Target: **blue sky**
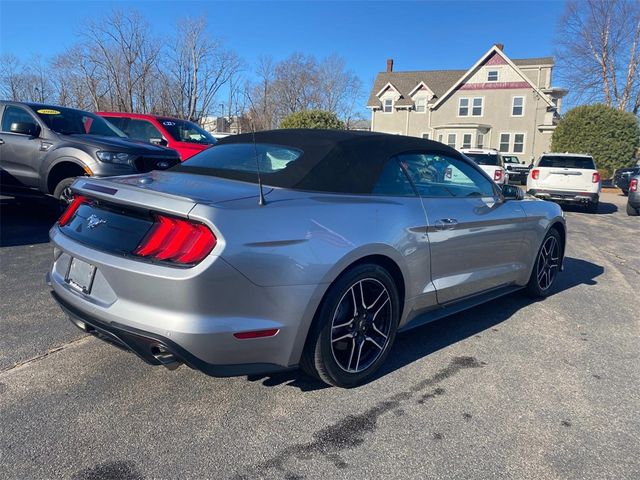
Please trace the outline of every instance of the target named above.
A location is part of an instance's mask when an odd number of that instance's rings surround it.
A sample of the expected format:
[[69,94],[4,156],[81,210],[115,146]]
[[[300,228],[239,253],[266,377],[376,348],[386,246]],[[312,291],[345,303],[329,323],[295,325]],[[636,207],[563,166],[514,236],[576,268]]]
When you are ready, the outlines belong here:
[[367,93],[377,72],[385,69],[386,58],[394,58],[395,70],[468,68],[494,43],[504,43],[507,55],[516,58],[552,55],[557,19],[564,9],[563,1],[450,1],[446,2],[428,1],[410,2],[396,1],[216,1],[205,2],[144,0],[132,1],[51,1],[45,2],[0,0],[0,52],[13,54],[25,60],[35,53],[47,58],[64,50],[76,42],[83,20],[89,17],[98,18],[114,7],[123,9],[136,8],[149,22],[157,36],[173,35],[173,26],[177,18],[206,15],[211,34],[223,39],[227,47],[236,51],[250,68],[260,55],[271,55],[277,60],[297,51],[322,57],[334,53],[345,58],[349,67],[360,77]]

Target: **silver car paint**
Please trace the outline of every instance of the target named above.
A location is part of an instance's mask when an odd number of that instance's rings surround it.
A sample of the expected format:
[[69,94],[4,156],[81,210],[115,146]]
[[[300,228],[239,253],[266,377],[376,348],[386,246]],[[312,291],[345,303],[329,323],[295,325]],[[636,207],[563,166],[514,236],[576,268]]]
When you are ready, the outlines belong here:
[[[53,289],[59,296],[79,310],[107,322],[115,322],[167,337],[209,364],[271,363],[286,367],[298,364],[308,331],[318,307],[329,286],[350,264],[372,255],[387,257],[395,263],[403,276],[405,294],[401,327],[422,313],[453,301],[504,285],[525,286],[542,239],[553,223],[565,223],[558,205],[534,199],[504,201],[500,196],[470,199],[444,199],[325,194],[266,188],[267,206],[258,206],[256,185],[189,174],[154,172],[149,174],[102,180],[80,179],[73,186],[78,192],[117,203],[142,206],[204,222],[213,230],[219,241],[210,255],[196,267],[186,269],[150,264],[97,251],[65,237],[55,225],[50,233],[57,252],[50,276]],[[89,297],[68,286],[63,277],[71,255],[98,267],[93,291]],[[233,332],[277,328],[281,331],[274,337],[250,340],[236,340]],[[100,184],[118,189],[114,196],[86,189],[87,184]],[[436,227],[438,219],[457,218],[455,227]],[[151,179],[151,183],[140,183],[141,178]]]

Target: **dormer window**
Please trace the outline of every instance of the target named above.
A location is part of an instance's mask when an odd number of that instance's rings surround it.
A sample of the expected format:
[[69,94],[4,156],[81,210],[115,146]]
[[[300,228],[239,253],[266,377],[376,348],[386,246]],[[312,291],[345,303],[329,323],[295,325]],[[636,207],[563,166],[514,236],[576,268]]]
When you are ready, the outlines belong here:
[[392,113],[393,109],[393,99],[388,98],[384,100],[383,107],[383,112],[386,113]]
[[424,98],[417,98],[415,102],[415,111],[418,113],[424,113],[426,110],[427,99],[423,97]]
[[489,70],[487,76],[487,81],[490,82],[497,82],[499,78],[499,75],[498,70]]

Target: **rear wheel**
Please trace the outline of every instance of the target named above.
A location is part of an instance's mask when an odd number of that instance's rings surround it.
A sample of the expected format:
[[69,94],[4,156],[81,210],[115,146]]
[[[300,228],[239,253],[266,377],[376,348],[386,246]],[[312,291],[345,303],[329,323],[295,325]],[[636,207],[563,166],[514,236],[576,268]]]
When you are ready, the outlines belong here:
[[626,212],[628,216],[639,216],[640,214],[640,208],[634,208],[628,201],[626,207]]
[[301,363],[302,368],[308,373],[331,385],[347,388],[357,386],[370,378],[384,361],[395,338],[399,317],[399,298],[394,281],[385,269],[375,264],[364,264],[355,267],[344,274],[331,286],[318,311],[316,319],[308,337]]
[[536,259],[529,281],[526,288],[527,292],[530,296],[540,298],[548,296],[552,290],[553,285],[559,272],[562,253],[562,247],[561,238],[559,234],[555,229],[551,229],[545,237],[538,253]]

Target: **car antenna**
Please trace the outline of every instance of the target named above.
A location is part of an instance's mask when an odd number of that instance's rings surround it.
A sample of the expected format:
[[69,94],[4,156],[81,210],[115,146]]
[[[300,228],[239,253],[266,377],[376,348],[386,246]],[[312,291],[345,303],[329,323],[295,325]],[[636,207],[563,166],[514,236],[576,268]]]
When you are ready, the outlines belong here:
[[[254,153],[256,161],[256,168],[258,181],[259,195],[259,199],[258,203],[260,207],[266,205],[266,203],[263,191],[263,186],[261,178],[261,174],[258,155],[257,151],[257,147],[255,137],[255,124],[253,116],[252,116],[250,121]],[[247,96],[252,107],[253,107],[253,103],[250,96],[248,92],[245,92],[246,96]]]

